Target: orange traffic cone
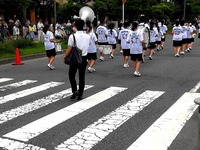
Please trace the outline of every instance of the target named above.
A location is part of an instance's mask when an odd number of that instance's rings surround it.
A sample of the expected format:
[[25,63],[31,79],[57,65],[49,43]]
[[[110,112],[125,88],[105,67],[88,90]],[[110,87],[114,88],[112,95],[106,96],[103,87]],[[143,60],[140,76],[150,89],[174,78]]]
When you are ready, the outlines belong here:
[[15,60],[15,64],[12,65],[23,65],[25,63],[21,63],[20,55],[19,50],[20,49],[16,48]]

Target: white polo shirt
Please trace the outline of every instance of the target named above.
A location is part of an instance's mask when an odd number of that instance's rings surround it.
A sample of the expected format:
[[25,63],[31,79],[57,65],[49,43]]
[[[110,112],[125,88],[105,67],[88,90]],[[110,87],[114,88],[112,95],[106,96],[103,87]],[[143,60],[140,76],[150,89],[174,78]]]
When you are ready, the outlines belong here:
[[97,40],[97,38],[94,32],[92,31],[88,34],[90,37],[90,44],[88,49],[88,53],[93,53],[97,52],[96,48],[96,44],[95,43]]
[[97,26],[96,32],[98,40],[98,42],[103,43],[107,42],[107,40],[106,36],[108,35],[108,31],[106,27],[104,26],[99,26],[98,28]]
[[182,35],[183,31],[181,26],[175,26],[174,28],[173,26],[172,32],[174,33],[173,36],[173,40],[176,41],[182,41]]
[[132,31],[128,29],[122,29],[119,33],[118,39],[121,40],[121,45],[122,49],[130,49],[130,43],[126,43],[128,42],[126,40],[129,33],[130,32]]
[[108,36],[107,40],[109,44],[116,44],[117,32],[116,30],[112,29],[112,33],[111,34],[111,29],[109,29],[108,32]]
[[130,54],[141,54],[142,52],[143,47],[142,46],[142,41],[144,40],[142,34],[141,35],[139,31],[132,31],[130,32],[129,33],[127,38],[127,42],[130,42]]
[[[76,43],[77,47],[81,50],[82,50],[82,56],[86,56],[87,55],[87,51],[89,47],[90,41],[90,36],[82,31],[75,31],[77,32],[73,35],[75,35]],[[74,41],[72,33],[69,37],[68,44],[69,48],[70,47],[74,46]]]
[[45,33],[43,33],[44,37],[44,40],[45,50],[50,50],[55,48],[55,47],[54,43],[49,40],[54,39],[54,36],[52,32],[51,31],[47,31],[45,35]]

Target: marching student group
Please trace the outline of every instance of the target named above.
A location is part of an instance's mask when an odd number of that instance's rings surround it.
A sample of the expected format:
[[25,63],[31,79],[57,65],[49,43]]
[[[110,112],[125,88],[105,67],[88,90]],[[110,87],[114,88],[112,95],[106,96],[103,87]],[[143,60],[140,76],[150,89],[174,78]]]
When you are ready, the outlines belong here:
[[[134,76],[138,77],[142,76],[139,71],[141,63],[144,63],[144,57],[148,54],[149,60],[152,60],[155,50],[160,51],[164,46],[166,35],[168,29],[164,22],[164,21],[154,23],[156,22],[150,21],[148,24],[144,23],[139,23],[136,21],[130,23],[124,20],[123,27],[119,30],[114,29],[114,23],[110,22],[106,27],[103,20],[101,20],[99,25],[94,32],[91,22],[79,19],[75,21],[73,28],[77,47],[82,50],[82,55],[83,63],[76,65],[69,65],[69,71],[68,73],[73,95],[71,97],[72,100],[76,99],[81,101],[85,85],[85,74],[86,70],[91,73],[95,71],[94,65],[95,65],[97,58],[99,52],[99,59],[104,62],[104,49],[108,44],[111,48],[110,55],[110,59],[114,59],[114,55],[118,42],[120,45],[120,51],[123,55],[123,67],[128,69],[129,65],[128,62],[130,57],[134,71]],[[194,37],[196,33],[196,27],[193,25],[191,23],[177,20],[172,30],[174,53],[175,51],[175,58],[185,54],[185,52],[190,52],[192,49],[192,45],[194,41]],[[47,54],[48,60],[48,66],[51,70],[55,68],[52,65],[56,55],[54,43],[58,42],[54,40],[53,35],[47,26],[44,37],[45,49]],[[70,53],[74,44],[74,40],[72,34],[68,37],[68,47],[64,54],[64,58],[68,56]],[[149,36],[148,40],[144,40],[143,27],[148,29]],[[75,77],[78,69],[79,73],[79,89],[77,89],[77,85]],[[47,46],[52,45],[49,47]]]

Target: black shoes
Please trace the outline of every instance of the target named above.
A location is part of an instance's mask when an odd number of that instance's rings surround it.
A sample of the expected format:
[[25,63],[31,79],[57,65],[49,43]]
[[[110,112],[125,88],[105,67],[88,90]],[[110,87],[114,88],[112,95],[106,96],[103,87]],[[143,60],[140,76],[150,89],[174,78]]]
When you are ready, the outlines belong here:
[[78,92],[74,92],[71,97],[70,96],[71,101],[75,101],[76,97],[77,99],[78,100],[82,100],[82,94],[81,94]]
[[74,92],[70,98],[71,99],[73,100],[74,99],[77,97],[77,93],[75,91],[75,94]]

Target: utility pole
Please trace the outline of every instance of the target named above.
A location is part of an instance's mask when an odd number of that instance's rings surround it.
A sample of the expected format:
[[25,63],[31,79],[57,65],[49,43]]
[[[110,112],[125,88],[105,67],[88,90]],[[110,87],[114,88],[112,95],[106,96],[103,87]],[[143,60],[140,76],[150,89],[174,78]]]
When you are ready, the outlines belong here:
[[54,0],[54,21],[55,25],[57,21],[56,18],[56,0]]
[[186,0],[184,0],[184,9],[183,16],[183,20],[185,20],[186,16]]

